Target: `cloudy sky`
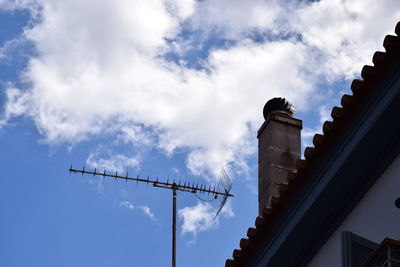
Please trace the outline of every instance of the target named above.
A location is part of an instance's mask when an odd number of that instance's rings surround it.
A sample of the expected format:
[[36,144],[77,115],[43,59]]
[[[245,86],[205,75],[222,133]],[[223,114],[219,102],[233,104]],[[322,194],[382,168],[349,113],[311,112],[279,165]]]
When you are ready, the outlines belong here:
[[218,202],[205,202],[188,193],[178,194],[178,266],[222,266],[254,220],[257,213],[257,146],[256,133],[263,121],[262,108],[267,100],[276,96],[286,97],[296,108],[296,117],[303,120],[303,147],[310,144],[310,137],[318,132],[343,93],[349,93],[350,81],[358,76],[363,65],[370,64],[374,51],[381,50],[384,36],[393,32],[400,15],[400,0],[243,1],[237,0],[194,1],[188,0],[149,0],[145,1],[109,0],[64,1],[46,0],[0,0],[0,213],[0,266],[165,266],[170,262],[171,192],[139,184],[68,174],[68,166],[104,169],[153,177],[217,184],[221,168],[225,168],[234,184],[233,191],[234,196],[217,219],[213,220]]

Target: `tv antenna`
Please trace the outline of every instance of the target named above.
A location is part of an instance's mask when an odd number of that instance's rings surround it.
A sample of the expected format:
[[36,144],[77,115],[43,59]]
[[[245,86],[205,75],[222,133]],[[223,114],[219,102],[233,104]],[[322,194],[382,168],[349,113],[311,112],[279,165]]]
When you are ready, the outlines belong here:
[[103,172],[98,172],[96,168],[92,171],[86,171],[84,166],[83,170],[75,169],[71,166],[68,172],[86,174],[111,178],[140,182],[151,184],[156,187],[172,190],[173,207],[172,212],[172,267],[176,267],[176,201],[177,191],[181,191],[191,193],[195,195],[202,200],[197,194],[210,194],[213,196],[213,200],[220,198],[220,205],[214,219],[216,218],[223,208],[226,202],[228,197],[232,197],[235,196],[229,193],[232,187],[232,183],[229,178],[224,169],[222,167],[221,177],[217,186],[217,187],[209,185],[194,183],[185,182],[182,185],[181,181],[177,182],[170,182],[168,178],[166,182],[159,181],[158,178],[154,180],[148,176],[146,179],[140,178],[138,174],[136,177],[129,177],[127,171],[125,176],[119,175],[117,171],[115,174],[107,173],[105,168]]

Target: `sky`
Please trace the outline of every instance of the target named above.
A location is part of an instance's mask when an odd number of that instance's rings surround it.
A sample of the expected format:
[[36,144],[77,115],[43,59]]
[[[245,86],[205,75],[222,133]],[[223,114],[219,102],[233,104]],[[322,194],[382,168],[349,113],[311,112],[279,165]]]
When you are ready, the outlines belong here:
[[[224,167],[233,183],[233,195],[218,217],[214,219],[219,203],[203,201],[192,194],[183,192],[177,195],[178,220],[177,266],[203,267],[223,266],[257,216],[257,131],[263,122],[262,109],[268,99],[278,96],[287,98],[296,108],[296,117],[303,120],[302,147],[310,145],[312,136],[320,131],[323,121],[329,120],[331,107],[340,104],[341,95],[350,92],[351,80],[360,76],[361,66],[370,64],[375,51],[383,51],[382,43],[385,35],[393,33],[400,16],[400,0],[243,1],[235,0],[150,0],[146,1],[108,0],[65,1],[43,0],[0,0],[0,266],[16,267],[43,266],[169,266],[171,261],[171,238],[172,192],[144,184],[68,173],[69,167],[103,170],[175,181],[216,184]],[[208,201],[211,196],[200,196]]]

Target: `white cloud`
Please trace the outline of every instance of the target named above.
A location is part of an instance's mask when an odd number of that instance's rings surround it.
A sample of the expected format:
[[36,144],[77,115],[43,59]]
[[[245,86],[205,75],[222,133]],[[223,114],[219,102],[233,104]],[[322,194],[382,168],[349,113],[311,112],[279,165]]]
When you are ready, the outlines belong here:
[[143,211],[144,213],[145,214],[150,218],[154,220],[155,218],[154,214],[153,214],[148,206],[142,205],[144,206],[138,206],[137,208]]
[[336,79],[342,77],[350,78],[359,73],[363,65],[370,64],[374,50],[382,50],[382,42],[385,35],[393,32],[395,26],[400,16],[400,3],[396,0],[386,0],[377,2],[372,0],[353,0],[349,1],[335,0],[325,0],[316,2],[310,5],[306,5],[299,9],[291,19],[291,24],[294,30],[302,34],[305,43],[315,48],[321,52],[320,70],[331,79]]
[[[360,65],[369,62],[375,49],[379,48],[385,33],[392,31],[400,13],[397,0],[386,0],[382,2],[358,0],[349,1],[325,0],[316,3],[299,5],[289,2],[284,5],[277,1],[163,1],[159,0],[141,1],[77,1],[59,1],[39,0],[36,5],[43,7],[34,9],[32,2],[24,5],[40,12],[40,20],[25,29],[24,37],[34,45],[38,55],[31,58],[22,76],[29,88],[18,90],[10,86],[6,89],[7,99],[2,120],[3,125],[14,116],[26,115],[31,117],[47,143],[54,144],[79,142],[105,133],[116,136],[115,142],[131,144],[135,151],[140,147],[160,148],[170,156],[179,148],[188,149],[187,166],[194,174],[218,174],[221,166],[229,163],[246,172],[248,168],[246,159],[256,151],[255,134],[262,120],[261,107],[270,97],[285,96],[300,110],[305,110],[309,102],[319,105],[321,93],[315,87],[322,82],[346,78],[360,71]],[[204,62],[207,70],[187,68],[162,58],[164,53],[173,50],[166,39],[174,39],[187,45],[183,37],[178,37],[185,21],[194,30],[198,29],[206,35],[216,29],[223,37],[235,40],[232,45],[212,49]],[[109,153],[112,157],[101,158],[95,150],[87,160],[90,165],[120,170],[126,165],[138,167],[143,155],[134,156]],[[270,33],[279,38],[257,42],[244,38],[253,32]]]
[[156,220],[156,219],[154,214],[148,206],[142,205],[138,206],[134,206],[131,202],[127,201],[121,201],[119,205],[121,207],[122,207],[126,208],[130,210],[134,210],[136,209],[140,210],[147,216],[152,220]]
[[215,0],[213,1],[199,1],[196,10],[190,20],[192,27],[201,29],[205,31],[215,30],[229,38],[237,39],[249,33],[249,31],[271,29],[274,21],[278,19],[282,11],[282,7],[278,1],[272,0],[263,1],[265,0],[244,1],[238,0]]
[[191,16],[194,12],[196,8],[197,3],[196,0],[169,0],[171,1],[166,1],[166,5],[168,10],[173,14],[179,17],[181,19],[179,20],[184,20]]
[[332,120],[331,115],[331,109],[333,108],[326,105],[321,105],[319,109],[320,123],[322,124],[326,121]]
[[7,99],[4,108],[2,119],[0,119],[0,127],[5,125],[10,118],[15,116],[19,116],[27,112],[27,107],[28,109],[27,103],[28,99],[26,95],[24,95],[22,91],[21,91],[16,88],[12,87],[12,85],[7,85],[9,86],[7,90],[5,91],[6,99]]
[[[216,208],[207,203],[198,202],[198,204],[194,206],[190,207],[186,207],[178,211],[179,218],[183,219],[183,223],[181,229],[181,235],[188,233],[192,234],[194,239],[190,242],[194,242],[196,237],[199,232],[206,231],[215,227],[219,224],[219,217],[215,218],[217,212]],[[230,202],[228,201],[219,216],[231,217],[235,216],[230,205]]]
[[315,134],[318,133],[321,127],[317,126],[319,127],[311,128],[305,127],[302,129],[301,142],[302,150],[303,150],[307,147],[312,147],[314,146],[312,142],[312,140]]
[[111,151],[100,146],[96,151],[91,153],[86,161],[87,165],[92,168],[96,168],[99,171],[103,170],[103,169],[111,171],[126,172],[128,167],[137,170],[139,169],[141,160],[140,156],[136,155],[127,155],[115,153]]
[[120,207],[124,207],[129,209],[132,210],[135,208],[132,203],[131,203],[128,201],[121,201],[119,205]]
[[183,221],[181,232],[183,234],[188,233],[192,233],[195,237],[198,232],[204,231],[216,226],[217,222],[213,218],[215,215],[211,205],[207,203],[204,204],[199,202],[196,206],[190,207],[186,207],[178,211],[179,216]]

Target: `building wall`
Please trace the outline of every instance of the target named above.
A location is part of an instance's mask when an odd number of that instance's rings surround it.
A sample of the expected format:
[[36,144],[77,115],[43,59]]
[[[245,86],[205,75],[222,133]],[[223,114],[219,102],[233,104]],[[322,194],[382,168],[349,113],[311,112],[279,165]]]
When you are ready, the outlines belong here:
[[341,235],[342,231],[349,231],[380,244],[385,237],[400,240],[400,209],[396,207],[394,203],[396,199],[400,197],[400,154],[390,166],[364,196],[348,216],[331,236],[314,257],[308,266],[313,267],[319,267],[323,266],[330,267],[342,267],[341,242]]

